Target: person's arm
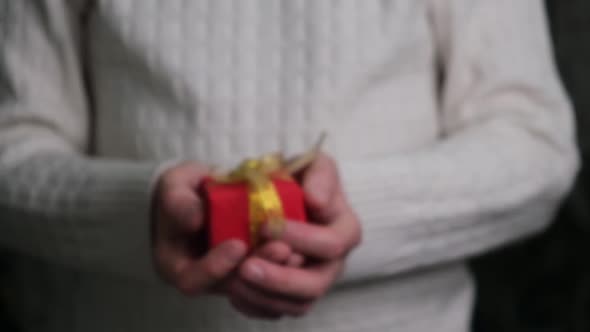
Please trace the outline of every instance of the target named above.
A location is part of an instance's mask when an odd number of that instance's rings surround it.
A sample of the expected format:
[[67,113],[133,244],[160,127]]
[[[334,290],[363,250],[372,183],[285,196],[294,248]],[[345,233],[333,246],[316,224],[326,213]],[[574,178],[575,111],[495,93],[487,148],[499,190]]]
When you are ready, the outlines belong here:
[[66,1],[0,0],[0,246],[24,254],[73,267],[152,279],[154,275],[151,258],[149,217],[153,182],[160,165],[150,163],[92,159],[86,155],[89,137],[89,116],[81,74],[79,39],[78,5],[82,2]]
[[340,163],[341,174],[352,205],[359,214],[364,230],[363,244],[350,256],[344,281],[387,276],[422,267],[464,259],[542,230],[548,225],[560,200],[570,187],[578,166],[570,104],[560,84],[553,62],[542,0],[431,0],[433,31],[438,37],[444,74],[441,107],[441,123],[444,135],[438,143],[421,150],[384,159]]

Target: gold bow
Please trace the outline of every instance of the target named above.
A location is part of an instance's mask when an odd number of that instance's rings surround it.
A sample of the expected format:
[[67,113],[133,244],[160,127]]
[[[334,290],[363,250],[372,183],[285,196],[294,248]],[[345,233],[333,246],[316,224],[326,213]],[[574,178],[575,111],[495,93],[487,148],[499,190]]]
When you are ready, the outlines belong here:
[[289,161],[285,160],[281,154],[269,154],[256,159],[248,159],[242,162],[237,168],[226,174],[214,176],[213,178],[217,183],[222,184],[247,183],[249,191],[248,195],[249,213],[249,223],[251,242],[253,247],[259,242],[259,230],[265,222],[268,222],[271,232],[278,235],[283,229],[285,225],[285,219],[284,212],[280,197],[272,180],[278,178],[293,180],[292,175],[302,170],[312,163],[318,154],[325,139],[325,134],[322,134],[317,144],[312,149],[300,156]]

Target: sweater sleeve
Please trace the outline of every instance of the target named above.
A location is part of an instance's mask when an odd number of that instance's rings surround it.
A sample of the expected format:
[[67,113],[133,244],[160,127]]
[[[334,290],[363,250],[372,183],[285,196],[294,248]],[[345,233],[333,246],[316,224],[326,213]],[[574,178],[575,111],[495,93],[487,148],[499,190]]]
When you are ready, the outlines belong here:
[[155,278],[151,264],[149,222],[151,187],[160,165],[150,163],[95,159],[88,156],[87,149],[89,138],[89,116],[81,75],[78,16],[77,7],[81,2],[65,1],[0,0],[0,238],[0,245],[16,252],[41,258],[47,261],[72,267],[151,280]]
[[465,259],[542,230],[547,226],[563,195],[568,191],[578,166],[570,104],[560,84],[553,62],[542,0],[431,0],[431,14],[432,30],[437,39],[444,76],[441,92],[440,111],[440,124],[443,134],[438,142],[421,150],[376,160],[354,162],[342,161],[341,171],[352,205],[357,210],[364,228],[364,242],[351,256],[343,281],[385,277],[416,269]]

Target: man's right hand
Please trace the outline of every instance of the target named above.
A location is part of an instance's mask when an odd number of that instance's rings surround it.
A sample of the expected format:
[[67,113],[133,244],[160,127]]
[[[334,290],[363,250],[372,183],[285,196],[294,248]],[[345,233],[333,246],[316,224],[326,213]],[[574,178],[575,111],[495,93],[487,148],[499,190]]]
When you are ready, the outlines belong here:
[[154,194],[153,211],[153,257],[156,269],[164,280],[176,288],[184,294],[192,296],[211,291],[232,273],[239,265],[246,255],[247,251],[244,243],[238,240],[230,240],[210,250],[205,247],[206,239],[204,228],[203,204],[198,194],[198,187],[204,176],[208,174],[207,168],[196,163],[187,162],[172,168],[163,173],[159,180]]
[[[233,300],[236,293],[250,294],[254,299],[263,296],[260,291],[244,283],[235,276],[235,272],[246,257],[247,251],[245,244],[239,240],[230,240],[212,249],[206,247],[206,234],[204,228],[203,204],[199,194],[199,186],[203,178],[209,174],[207,168],[195,163],[184,163],[165,171],[158,181],[154,196],[153,209],[153,258],[157,270],[164,280],[186,295],[195,296],[205,293],[222,294]],[[274,264],[296,267],[302,265],[304,258],[299,254],[293,252],[289,246],[284,243],[273,241],[251,254]],[[237,310],[250,317],[266,319],[276,319],[283,315],[264,309],[258,308],[247,303],[233,303]]]

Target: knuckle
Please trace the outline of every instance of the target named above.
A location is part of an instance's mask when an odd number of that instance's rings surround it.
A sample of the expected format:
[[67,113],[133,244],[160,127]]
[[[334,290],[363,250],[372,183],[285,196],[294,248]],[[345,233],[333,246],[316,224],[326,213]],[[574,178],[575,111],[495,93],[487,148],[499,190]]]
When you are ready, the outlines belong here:
[[164,172],[161,178],[161,182],[164,188],[168,188],[182,182],[186,179],[188,175],[196,172],[204,174],[206,173],[206,169],[197,163],[190,161],[184,161],[171,168]]
[[164,210],[164,214],[169,217],[188,226],[194,226],[191,222],[199,219],[192,218],[201,212],[200,201],[186,192],[181,190],[173,190],[165,194],[162,206]]
[[176,170],[174,177],[176,181],[183,181],[189,178],[197,176],[202,178],[209,173],[209,169],[203,165],[199,163],[192,161],[186,161],[179,165]]
[[207,172],[208,170],[205,166],[197,162],[193,161],[186,161],[181,164],[181,169],[185,172],[195,173],[199,173],[203,174]]
[[180,204],[180,196],[177,190],[167,190],[163,192],[162,197],[162,207],[164,211],[169,212],[177,210]]
[[176,167],[167,171],[161,176],[160,183],[160,188],[165,191],[166,190],[175,186],[177,177],[179,176],[177,174],[178,172]]
[[194,167],[194,162],[190,161],[183,161],[175,168],[177,172],[181,173]]
[[203,271],[202,271],[207,278],[213,280],[217,280],[222,279],[224,278],[226,273],[225,270],[224,265],[219,262],[213,261],[211,260],[206,262],[203,266]]
[[168,171],[165,175],[165,178],[169,180],[172,183],[176,182],[182,178],[187,169],[188,162],[182,162]]

